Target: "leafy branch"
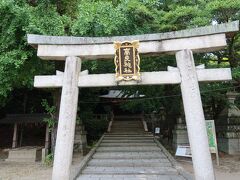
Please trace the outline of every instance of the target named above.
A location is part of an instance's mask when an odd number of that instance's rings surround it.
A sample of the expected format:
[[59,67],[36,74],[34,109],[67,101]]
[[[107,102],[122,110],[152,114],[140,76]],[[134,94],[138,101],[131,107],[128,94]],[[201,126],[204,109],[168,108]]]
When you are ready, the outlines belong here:
[[48,126],[50,131],[52,131],[56,123],[57,122],[55,118],[56,108],[55,106],[50,106],[47,100],[45,99],[43,99],[41,105],[42,105],[49,116],[48,118],[44,118],[43,121],[47,123]]

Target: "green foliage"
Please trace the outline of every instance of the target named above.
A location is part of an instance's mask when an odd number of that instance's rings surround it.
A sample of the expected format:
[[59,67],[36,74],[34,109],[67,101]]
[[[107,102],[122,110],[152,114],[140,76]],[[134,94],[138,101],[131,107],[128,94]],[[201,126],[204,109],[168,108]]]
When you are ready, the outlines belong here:
[[60,15],[56,12],[56,8],[54,6],[50,5],[46,7],[45,6],[29,7],[28,8],[28,12],[30,12],[29,17],[29,23],[25,30],[28,33],[36,34],[53,35],[64,35],[65,31],[64,30],[65,26],[64,24],[66,20],[66,17],[64,16],[58,16]]
[[102,119],[99,119],[93,116],[93,112],[89,111],[82,111],[80,115],[81,115],[80,119],[82,120],[84,125],[87,132],[87,134],[88,140],[90,144],[97,140],[101,137],[104,132],[106,132],[108,125],[109,122],[108,121],[106,118],[102,117]]
[[0,78],[0,97],[1,105],[3,105],[3,99],[7,97],[9,91],[13,90],[13,84],[19,84],[18,78],[21,68],[26,60],[29,53],[25,51],[23,43],[24,43],[24,38],[22,28],[18,25],[27,26],[23,18],[28,15],[22,8],[17,6],[15,8],[11,1],[2,1],[0,4],[0,20],[1,22],[0,27],[1,31],[0,42],[0,73],[1,71]]
[[63,18],[58,15],[55,10],[54,6],[43,7],[45,6],[39,6],[33,7],[23,1],[16,2],[12,0],[5,0],[0,2],[0,34],[1,32],[0,41],[0,106],[2,106],[6,103],[7,97],[11,91],[15,88],[20,88],[25,87],[32,88],[34,75],[39,74],[44,74],[48,72],[52,72],[54,69],[53,63],[47,63],[39,60],[36,56],[36,52],[27,44],[26,39],[26,33],[34,33],[54,35],[62,35],[64,32],[64,28],[62,20]]
[[[85,1],[80,3],[77,11],[79,12],[78,19],[73,21],[72,32],[74,35],[93,36],[120,35],[137,34],[159,32],[171,31],[207,25],[214,23],[221,23],[239,19],[239,1],[209,0],[200,0],[196,1],[180,0],[171,1],[165,0],[161,1],[153,0],[143,0],[139,1],[135,0],[122,0],[118,1]],[[141,87],[132,87],[120,88],[126,93],[133,94],[138,90],[139,94],[143,94],[151,99],[135,100],[122,103],[122,108],[134,111],[144,110],[145,112],[158,111],[160,106],[165,106],[168,112],[174,114],[179,114],[181,110],[181,100],[180,91],[178,86],[161,86]],[[207,68],[220,67],[229,67],[229,64],[237,68],[233,68],[233,76],[235,81],[239,83],[239,69],[234,61],[240,58],[239,47],[240,40],[238,36],[229,39],[229,42],[234,44],[233,48],[213,53],[196,55],[196,64],[204,63]],[[232,84],[231,83],[206,83],[201,85],[202,96],[204,103],[220,109],[225,103],[225,94],[227,90],[232,90]],[[176,66],[175,57],[171,56],[162,56],[157,58],[149,57],[150,58],[141,57],[141,71],[153,71],[166,70],[168,65]],[[113,61],[92,61],[84,63],[84,68],[89,69],[91,73],[101,73],[112,72],[113,68]],[[115,12],[115,16],[110,15]],[[154,97],[160,97],[155,100]],[[231,53],[235,54],[232,57]]]
[[48,126],[50,131],[52,131],[55,126],[55,125],[57,122],[56,118],[55,120],[56,107],[54,106],[50,106],[46,99],[43,99],[41,104],[42,104],[43,107],[49,116],[48,118],[44,118],[43,121],[47,123]]
[[239,20],[240,18],[240,1],[238,0],[212,0],[207,3],[206,6],[206,11],[210,12],[210,13],[212,16],[213,20],[217,21],[219,23],[231,21],[235,20]]
[[174,8],[174,10],[164,13],[163,17],[160,20],[161,25],[161,29],[169,31],[169,30],[172,31],[176,30],[185,29],[186,27],[190,27],[193,26],[194,18],[199,14],[199,10],[197,6],[176,6],[178,7],[173,6]]
[[123,27],[126,22],[126,19],[123,14],[120,10],[119,8],[114,8],[111,2],[95,2],[83,1],[83,2],[79,4],[78,11],[78,18],[74,22],[72,27],[72,31],[73,35],[77,35],[86,36],[86,35],[95,36],[107,35],[118,34],[120,33],[119,28],[119,27]]
[[232,75],[234,80],[239,81],[240,81],[240,67],[235,67],[237,68],[233,68],[232,71]]
[[54,155],[55,154],[51,153],[47,155],[44,160],[44,164],[47,166],[53,166]]

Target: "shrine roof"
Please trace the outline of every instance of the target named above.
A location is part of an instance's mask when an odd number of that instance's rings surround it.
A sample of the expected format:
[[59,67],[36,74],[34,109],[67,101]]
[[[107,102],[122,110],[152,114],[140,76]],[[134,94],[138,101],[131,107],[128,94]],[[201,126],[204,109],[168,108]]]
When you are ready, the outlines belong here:
[[102,95],[98,97],[104,98],[119,99],[125,99],[140,98],[145,97],[145,95],[141,94],[140,95],[138,91],[132,94],[133,93],[129,94],[124,92],[125,91],[117,90],[109,90],[108,94]]
[[227,36],[231,36],[235,33],[239,31],[239,21],[232,21],[234,22],[227,23],[208,26],[193,28],[194,29],[189,29],[177,31],[168,32],[164,33],[146,34],[138,35],[120,36],[104,37],[84,37],[62,36],[51,36],[41,35],[29,34],[27,35],[28,43],[34,46],[41,44],[50,45],[76,45],[99,44],[110,44],[114,42],[115,41],[129,41],[138,40],[141,42],[154,41],[158,41],[172,39],[184,38],[200,36],[205,36],[213,34],[226,34]]

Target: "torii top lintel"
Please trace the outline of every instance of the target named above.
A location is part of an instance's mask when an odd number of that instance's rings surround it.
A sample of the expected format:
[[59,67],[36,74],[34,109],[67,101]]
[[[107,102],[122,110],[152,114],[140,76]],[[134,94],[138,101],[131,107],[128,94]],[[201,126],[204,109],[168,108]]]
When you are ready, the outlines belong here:
[[35,47],[37,47],[38,51],[38,56],[43,59],[56,60],[64,60],[68,56],[77,56],[83,59],[94,59],[113,58],[114,54],[114,50],[113,41],[126,41],[139,40],[140,42],[139,53],[142,54],[153,55],[163,53],[173,54],[177,51],[185,49],[190,49],[194,52],[209,52],[219,50],[226,46],[226,37],[230,36],[235,33],[239,31],[239,21],[235,21],[233,22],[210,26],[200,27],[192,29],[163,33],[149,34],[126,36],[100,37],[83,37],[61,36],[52,36],[38,35],[28,34],[28,43]]

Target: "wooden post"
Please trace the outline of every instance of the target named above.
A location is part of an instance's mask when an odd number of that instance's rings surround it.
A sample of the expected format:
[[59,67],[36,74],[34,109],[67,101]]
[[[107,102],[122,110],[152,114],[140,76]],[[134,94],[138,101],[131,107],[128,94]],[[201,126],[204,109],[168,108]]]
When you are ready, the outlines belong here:
[[191,50],[183,50],[176,53],[177,66],[178,66],[181,76],[182,81],[181,86],[182,96],[185,114],[188,133],[189,140],[192,154],[192,158],[195,176],[195,180],[214,180],[215,178],[208,141],[207,132],[206,128],[204,115],[199,87],[197,75],[194,62],[193,56]]
[[13,137],[12,148],[16,148],[17,147],[17,143],[18,137],[17,138],[18,132],[18,126],[16,122],[14,125]]
[[76,119],[77,110],[78,96],[78,82],[79,74],[81,67],[81,62],[80,58],[76,57],[67,57],[65,64],[65,69],[63,77],[63,83],[61,99],[58,126],[56,143],[54,159],[52,178],[52,180],[70,180],[70,169],[72,161],[73,148],[74,138]]
[[20,137],[19,147],[21,147],[22,146],[23,136],[24,124],[22,122],[20,128],[21,126]]

